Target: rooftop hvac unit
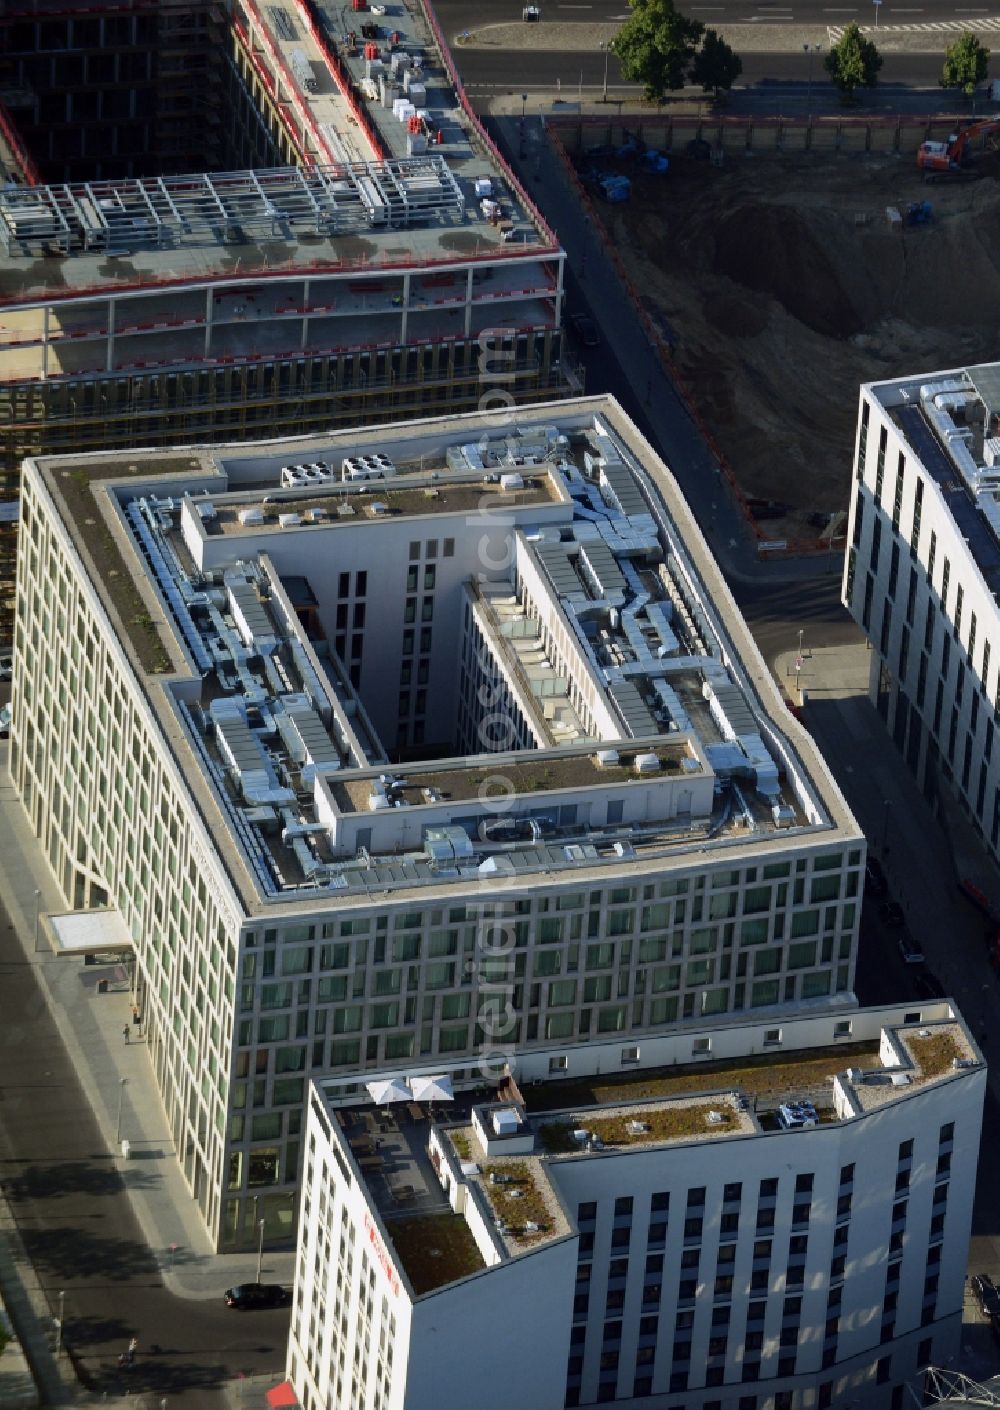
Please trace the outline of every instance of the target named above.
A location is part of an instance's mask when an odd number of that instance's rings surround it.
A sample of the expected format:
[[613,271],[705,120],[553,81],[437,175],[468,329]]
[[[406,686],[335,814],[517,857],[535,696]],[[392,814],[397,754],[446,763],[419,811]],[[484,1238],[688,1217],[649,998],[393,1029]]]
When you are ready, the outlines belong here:
[[637,775],[648,775],[659,772],[661,767],[660,760],[656,753],[650,752],[637,754],[634,761],[634,768]]
[[325,521],[327,517],[326,511],[321,508],[315,507],[307,510],[306,517],[310,523],[319,523]]
[[724,1119],[723,1113],[716,1110],[710,1110],[707,1115],[707,1123],[714,1125],[718,1125],[723,1123]]
[[598,752],[596,756],[598,765],[604,768],[617,767],[620,762],[618,751],[613,749],[606,749]]
[[493,1112],[492,1121],[494,1132],[498,1135],[510,1135],[516,1133],[521,1124],[518,1113],[511,1108],[503,1108]]
[[574,1129],[572,1132],[572,1139],[578,1144],[586,1144],[590,1137],[590,1132],[585,1129]]
[[849,1081],[856,1084],[862,1082],[864,1077],[864,1073],[862,1069],[852,1067],[847,1070],[846,1075]]
[[262,508],[258,506],[249,506],[239,511],[238,518],[242,525],[247,526],[263,524],[265,516]]
[[911,1078],[909,1074],[896,1072],[891,1075],[891,1082],[894,1087],[902,1087],[910,1084]]
[[500,480],[501,490],[509,492],[522,489],[524,485],[523,477],[518,473],[509,473],[501,475]]
[[630,1135],[641,1135],[649,1132],[650,1128],[648,1123],[637,1120],[632,1120],[627,1123],[627,1130]]
[[204,520],[211,520],[217,518],[217,511],[214,505],[209,501],[202,501],[197,504],[197,509],[200,517]]
[[541,1226],[535,1221],[529,1220],[525,1222],[525,1231],[530,1233],[539,1232]]
[[1000,438],[995,437],[984,440],[983,453],[984,464],[989,467],[994,467],[1000,465]]
[[295,512],[289,512],[278,515],[278,524],[283,529],[298,526],[301,522],[301,518],[299,514]]

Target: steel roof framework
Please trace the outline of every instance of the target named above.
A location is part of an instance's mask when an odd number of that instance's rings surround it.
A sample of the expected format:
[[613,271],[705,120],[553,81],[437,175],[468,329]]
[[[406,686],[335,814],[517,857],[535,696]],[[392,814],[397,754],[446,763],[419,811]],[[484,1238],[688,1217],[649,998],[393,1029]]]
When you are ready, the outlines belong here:
[[300,168],[295,167],[32,187],[6,187],[0,191],[0,243],[7,255],[25,254],[41,245],[57,248],[63,255],[90,250],[127,251],[140,248],[244,242],[253,239],[294,239],[297,232],[327,237],[377,224],[401,226],[462,221],[466,200],[443,156],[426,156],[398,160]]

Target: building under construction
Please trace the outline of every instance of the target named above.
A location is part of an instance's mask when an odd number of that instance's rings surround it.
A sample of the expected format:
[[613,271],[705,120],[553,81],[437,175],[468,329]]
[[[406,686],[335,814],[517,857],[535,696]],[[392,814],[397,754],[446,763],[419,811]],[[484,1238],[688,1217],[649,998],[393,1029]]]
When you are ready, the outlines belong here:
[[[436,22],[419,4],[393,4],[372,10],[322,9],[309,0],[182,0],[21,0],[0,12],[0,157],[7,177],[0,199],[0,497],[15,497],[19,462],[28,454],[277,436],[366,422],[476,409],[487,391],[520,402],[562,397],[573,380],[561,361],[562,253],[553,234],[479,125],[462,91]],[[5,610],[0,641],[10,634]]]

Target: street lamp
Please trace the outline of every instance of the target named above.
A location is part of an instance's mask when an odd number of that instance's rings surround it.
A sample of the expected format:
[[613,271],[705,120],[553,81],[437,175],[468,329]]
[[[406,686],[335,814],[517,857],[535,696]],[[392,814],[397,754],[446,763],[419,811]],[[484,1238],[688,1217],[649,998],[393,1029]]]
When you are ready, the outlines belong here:
[[882,0],[873,0],[874,14],[875,14],[874,27],[877,31],[879,22],[879,8],[882,4]]
[[602,96],[602,102],[607,102],[608,92],[608,60],[610,44],[606,41],[601,41],[600,46],[604,53],[603,89]]
[[128,1081],[127,1077],[120,1077],[119,1093],[117,1111],[115,1144],[118,1145],[121,1138],[121,1131],[124,1091]]
[[819,44],[803,43],[803,49],[808,57],[807,100],[807,116],[811,114],[811,100],[813,65],[813,57],[815,53],[820,53],[823,47]]
[[261,1219],[258,1226],[259,1230],[257,1270],[256,1278],[257,1284],[261,1282],[265,1220]]

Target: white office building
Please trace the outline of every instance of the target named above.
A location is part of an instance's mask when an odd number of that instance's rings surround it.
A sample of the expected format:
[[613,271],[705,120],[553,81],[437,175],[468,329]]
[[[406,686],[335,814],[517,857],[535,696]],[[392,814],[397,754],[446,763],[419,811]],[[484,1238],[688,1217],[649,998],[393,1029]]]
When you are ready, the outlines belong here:
[[372,1082],[371,1095],[403,1098],[387,1106],[359,1105],[355,1087],[316,1083],[311,1089],[288,1374],[303,1410],[508,1410],[512,1405],[544,1410],[609,1402],[659,1410],[790,1410],[794,1407],[900,1408],[919,1367],[946,1363],[958,1348],[986,1070],[964,1023],[949,1001],[729,1027],[525,1055],[496,1089],[445,1099],[448,1073],[409,1076],[414,1095],[430,1080],[434,1110]]
[[1000,363],[866,385],[862,389],[843,599],[872,644],[870,695],[930,802],[944,789],[955,795],[995,859],[1000,855],[1000,751],[994,753],[994,737],[1000,715],[1000,503]]
[[137,992],[167,1113],[191,1188],[219,1248],[252,1246],[257,1216],[273,1240],[292,1238],[307,1080],[443,1061],[475,1066],[491,1048],[510,1052],[702,1025],[727,1015],[843,1010],[851,1006],[865,842],[811,739],[786,710],[670,473],[609,398],[507,412],[445,418],[304,441],[26,461],[11,753],[13,779],[71,908],[104,910],[107,933],[134,952]]

